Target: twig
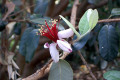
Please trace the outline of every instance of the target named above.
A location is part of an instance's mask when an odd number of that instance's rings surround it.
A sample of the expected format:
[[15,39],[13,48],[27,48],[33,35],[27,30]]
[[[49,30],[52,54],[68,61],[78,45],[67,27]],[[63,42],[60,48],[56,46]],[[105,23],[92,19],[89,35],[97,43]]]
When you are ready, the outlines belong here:
[[22,12],[28,8],[34,7],[36,5],[34,4],[26,8],[22,9],[15,13],[8,16],[9,17],[17,15]]
[[71,20],[70,21],[73,26],[75,26],[76,19],[76,15],[77,9],[78,8],[77,5],[79,4],[79,0],[75,0],[74,4],[73,5],[71,16]]
[[120,18],[116,18],[114,19],[107,19],[99,20],[98,23],[111,22],[120,22]]
[[15,8],[15,4],[12,2],[7,1],[5,5],[7,8],[8,9],[5,15],[2,19],[3,20],[5,20],[9,15],[9,14],[13,12]]
[[8,19],[8,21],[13,22],[25,22],[30,23],[36,25],[36,24],[30,21],[31,20],[23,19],[20,20],[16,19]]
[[[54,60],[50,59],[47,64],[40,69],[39,69],[33,74],[27,77],[22,79],[23,80],[38,80],[38,79],[43,77],[43,75],[44,77],[46,73],[47,74],[49,72],[51,65],[53,61]],[[64,52],[63,56],[59,59],[65,59],[66,57],[66,55],[67,57],[69,53]]]
[[[119,22],[120,20],[120,18],[117,18],[113,19],[107,19],[99,20],[98,23],[111,22]],[[33,23],[29,20],[23,19],[25,20],[21,20],[11,19],[7,20],[9,21],[22,22],[26,22],[34,24],[35,23]],[[76,15],[72,16],[71,15],[71,19],[74,20],[73,16],[74,17]],[[70,12],[70,11],[69,10],[69,12]],[[56,18],[57,18],[57,17],[56,16]],[[75,23],[74,22],[74,24],[75,24]]]
[[93,73],[92,72],[86,61],[82,55],[80,51],[78,51],[78,53],[81,58],[83,62],[86,66],[90,73],[90,74],[94,80],[97,80]]
[[35,73],[31,75],[26,78],[22,79],[23,80],[37,80],[42,77],[47,73],[48,73],[50,69],[49,69],[51,64],[53,60],[51,58],[46,65],[42,68],[41,69],[36,71]]

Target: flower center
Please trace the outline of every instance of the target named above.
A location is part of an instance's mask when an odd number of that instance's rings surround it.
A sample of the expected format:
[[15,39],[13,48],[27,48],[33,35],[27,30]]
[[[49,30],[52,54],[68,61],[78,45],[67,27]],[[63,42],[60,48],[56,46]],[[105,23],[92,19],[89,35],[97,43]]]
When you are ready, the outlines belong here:
[[50,28],[48,25],[45,19],[45,25],[42,25],[40,30],[39,28],[40,34],[41,36],[45,36],[49,38],[51,40],[55,42],[58,40],[58,34],[57,36],[58,32],[58,27],[57,29],[56,25],[57,27],[56,22],[55,19],[53,22],[52,20],[52,25],[50,25]]

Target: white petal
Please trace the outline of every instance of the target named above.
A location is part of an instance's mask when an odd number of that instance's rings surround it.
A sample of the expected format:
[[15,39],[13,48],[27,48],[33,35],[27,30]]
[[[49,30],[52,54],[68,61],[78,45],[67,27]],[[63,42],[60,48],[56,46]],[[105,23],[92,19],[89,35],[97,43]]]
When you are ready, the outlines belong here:
[[74,33],[71,28],[61,31],[59,31],[58,34],[59,39],[66,38],[67,38],[71,37]]
[[90,14],[91,16],[92,13],[92,9],[88,9],[87,15],[87,19],[89,23]]
[[63,40],[57,40],[57,43],[60,48],[64,51],[69,52],[69,53],[73,51],[72,50],[71,46],[67,41]]
[[52,58],[55,63],[59,61],[59,53],[57,49],[56,50],[56,45],[58,44],[54,43],[51,43],[49,48],[50,52]]
[[48,42],[44,44],[44,48],[49,48],[49,46],[50,46]]

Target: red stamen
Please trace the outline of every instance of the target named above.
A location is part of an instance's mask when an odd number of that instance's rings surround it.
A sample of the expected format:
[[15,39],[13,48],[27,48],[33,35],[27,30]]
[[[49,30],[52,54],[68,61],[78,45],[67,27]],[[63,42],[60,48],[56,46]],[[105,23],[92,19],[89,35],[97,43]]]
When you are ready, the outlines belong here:
[[58,39],[58,35],[56,34],[58,34],[58,30],[56,28],[56,24],[54,24],[52,28],[52,30],[54,33],[56,39]]
[[44,26],[40,27],[43,29],[40,30],[41,34],[42,35],[47,37],[51,40],[55,42],[58,40],[58,34],[57,36],[58,32],[58,28],[56,28],[56,21],[55,23],[51,23],[53,24],[49,27],[46,21],[45,19],[46,27]]
[[45,21],[46,25],[48,29],[51,33],[53,35],[54,37],[54,35],[50,29],[46,21],[45,19]]

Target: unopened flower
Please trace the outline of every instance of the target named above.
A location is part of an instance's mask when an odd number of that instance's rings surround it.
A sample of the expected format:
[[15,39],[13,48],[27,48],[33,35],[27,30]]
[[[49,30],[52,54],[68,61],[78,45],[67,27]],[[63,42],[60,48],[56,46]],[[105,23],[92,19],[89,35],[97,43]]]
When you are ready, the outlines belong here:
[[45,22],[46,25],[45,26],[41,26],[41,29],[39,29],[41,35],[44,36],[48,37],[49,39],[53,41],[53,43],[49,44],[50,43],[45,43],[44,46],[44,48],[49,48],[50,53],[52,58],[54,61],[54,62],[58,62],[59,60],[59,53],[57,49],[57,47],[61,48],[62,50],[66,52],[71,53],[72,51],[71,45],[65,40],[62,38],[69,38],[70,37],[75,33],[71,30],[73,29],[68,29],[61,31],[58,32],[58,28],[56,22],[57,21],[53,21],[51,25],[49,27],[46,21]]

